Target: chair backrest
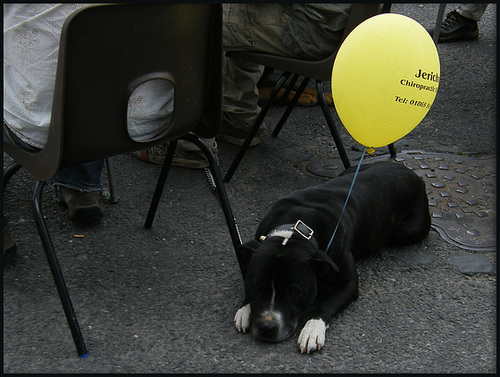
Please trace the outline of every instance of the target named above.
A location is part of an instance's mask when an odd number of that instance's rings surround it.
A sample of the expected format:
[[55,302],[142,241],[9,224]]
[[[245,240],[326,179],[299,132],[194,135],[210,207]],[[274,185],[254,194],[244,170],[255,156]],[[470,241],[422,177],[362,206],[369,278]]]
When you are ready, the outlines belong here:
[[279,56],[265,53],[237,51],[226,52],[227,57],[239,59],[248,61],[300,75],[324,81],[331,80],[331,74],[333,65],[338,49],[343,41],[347,36],[355,27],[368,18],[381,13],[386,12],[391,8],[387,4],[379,3],[362,4],[358,3],[354,3],[351,10],[343,35],[340,42],[334,52],[329,56],[320,60],[310,60]]
[[[40,152],[29,152],[4,143],[5,151],[40,180],[49,180],[63,166],[147,148],[160,143],[177,138],[191,131],[205,137],[215,136],[220,128],[221,112],[222,12],[220,4],[199,4],[126,4],[98,5],[84,8],[71,14],[64,24],[61,36],[51,123],[46,146]],[[129,135],[127,127],[127,112],[129,97],[140,84],[154,79],[169,80],[174,86],[174,109],[170,126],[154,139],[143,142],[134,141]]]

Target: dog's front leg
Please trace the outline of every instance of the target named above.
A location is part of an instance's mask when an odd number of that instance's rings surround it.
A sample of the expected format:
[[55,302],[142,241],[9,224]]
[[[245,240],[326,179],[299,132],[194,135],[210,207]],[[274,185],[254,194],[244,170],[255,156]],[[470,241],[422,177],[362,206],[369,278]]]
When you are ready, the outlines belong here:
[[329,292],[319,303],[310,320],[307,321],[298,338],[297,344],[301,353],[309,353],[323,348],[326,340],[326,329],[328,328],[327,321],[330,321],[333,316],[358,298],[359,293],[358,286],[358,278],[357,271],[353,268],[342,284],[335,284]]
[[307,322],[301,331],[297,343],[298,347],[301,353],[309,353],[312,351],[320,350],[324,346],[326,338],[326,332],[327,326],[324,320],[320,319],[311,319],[307,321]]
[[250,327],[250,319],[251,309],[250,305],[246,299],[245,300],[242,306],[236,313],[234,319],[234,324],[236,328],[239,332],[246,333],[247,329],[248,331]]

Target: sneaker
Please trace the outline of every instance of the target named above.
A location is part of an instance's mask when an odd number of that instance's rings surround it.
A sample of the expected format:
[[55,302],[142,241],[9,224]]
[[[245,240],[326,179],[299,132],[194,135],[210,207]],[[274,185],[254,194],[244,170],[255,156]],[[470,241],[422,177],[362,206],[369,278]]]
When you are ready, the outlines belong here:
[[8,224],[8,218],[4,214],[3,236],[4,240],[3,243],[3,258],[4,266],[10,265],[16,255],[17,245],[10,232]]
[[[226,114],[223,113],[223,120],[221,129],[217,135],[217,138],[238,146],[242,146],[248,134],[246,130],[239,129],[234,126],[229,119]],[[262,142],[261,135],[266,131],[266,127],[263,122],[252,140],[249,146],[252,147],[258,145]]]
[[[178,143],[172,162],[172,166],[195,169],[200,169],[208,167],[209,163],[203,152],[198,149],[189,150],[184,148]],[[144,161],[163,165],[168,148],[169,143],[165,143],[143,150],[134,152],[132,153]],[[217,144],[215,142],[214,145],[210,147],[217,160],[218,152]]]
[[166,154],[168,146],[168,143],[152,146],[150,148],[132,152],[132,154],[138,157],[142,160],[148,162],[156,164],[163,164]]
[[477,21],[467,18],[461,15],[458,11],[455,10],[447,14],[446,18],[443,22],[440,29],[439,38],[439,42],[448,42],[460,39],[477,39],[479,35],[479,30]]
[[83,192],[58,185],[56,187],[56,197],[59,203],[67,207],[69,212],[69,216],[72,221],[80,222],[84,223],[98,220],[103,216],[104,212],[102,202],[101,191],[85,191]]

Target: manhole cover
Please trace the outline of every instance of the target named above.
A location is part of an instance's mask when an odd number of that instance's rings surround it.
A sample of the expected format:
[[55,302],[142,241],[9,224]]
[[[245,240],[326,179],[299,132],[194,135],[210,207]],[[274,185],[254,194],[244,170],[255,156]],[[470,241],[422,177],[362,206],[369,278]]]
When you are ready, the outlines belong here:
[[[432,225],[445,240],[462,248],[474,251],[496,251],[496,157],[476,158],[438,153],[429,153],[418,151],[408,151],[399,153],[396,159],[419,175],[426,182]],[[325,178],[331,178],[344,170],[339,159],[323,159],[310,162],[305,165],[306,172]],[[367,163],[389,159],[387,155],[367,159]]]
[[330,159],[326,158],[324,159],[314,160],[309,162],[305,164],[303,168],[305,169],[307,173],[325,178],[334,178],[345,169],[340,159]]

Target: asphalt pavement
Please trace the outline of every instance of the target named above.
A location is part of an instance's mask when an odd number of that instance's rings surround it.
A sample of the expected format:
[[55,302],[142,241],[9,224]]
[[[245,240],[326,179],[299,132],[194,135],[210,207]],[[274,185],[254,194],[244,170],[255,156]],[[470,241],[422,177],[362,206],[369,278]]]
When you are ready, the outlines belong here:
[[[78,359],[31,213],[30,200],[34,181],[23,169],[14,176],[5,191],[4,210],[9,216],[9,225],[19,247],[15,264],[3,269],[3,373],[447,373],[496,373],[496,248],[469,248],[433,229],[425,241],[403,248],[384,248],[380,253],[359,263],[360,298],[331,321],[324,350],[310,354],[299,354],[295,337],[278,344],[263,343],[237,332],[231,321],[243,298],[242,280],[222,212],[202,170],[172,168],[153,227],[145,231],[143,225],[160,168],[129,154],[114,157],[120,199],[118,204],[105,203],[105,217],[97,224],[85,226],[71,223],[64,208],[55,203],[50,187],[45,187],[43,209],[89,351],[88,358]],[[437,45],[442,69],[438,95],[426,118],[412,132],[396,143],[399,158],[413,161],[415,151],[450,162],[451,171],[457,171],[460,158],[486,174],[475,175],[479,190],[491,193],[478,199],[489,202],[484,212],[496,221],[496,84],[497,6],[491,3],[480,23],[480,39]],[[328,161],[333,170],[342,166],[319,107],[296,108],[276,140],[265,134],[262,144],[249,150],[230,183],[225,185],[243,240],[250,240],[260,219],[275,200],[294,190],[325,181],[309,167],[318,161]],[[393,4],[393,11],[412,17],[428,29],[435,24],[439,4]],[[361,156],[360,147],[333,116],[353,163]],[[238,148],[222,141],[218,142],[221,171],[226,171]],[[484,233],[495,239],[495,221],[478,224],[479,232],[468,232],[479,241]],[[274,106],[265,121],[269,129],[276,123],[283,109]],[[387,151],[382,148],[366,159],[386,158]],[[4,154],[4,166],[11,159]],[[447,4],[448,12],[457,4]]]

